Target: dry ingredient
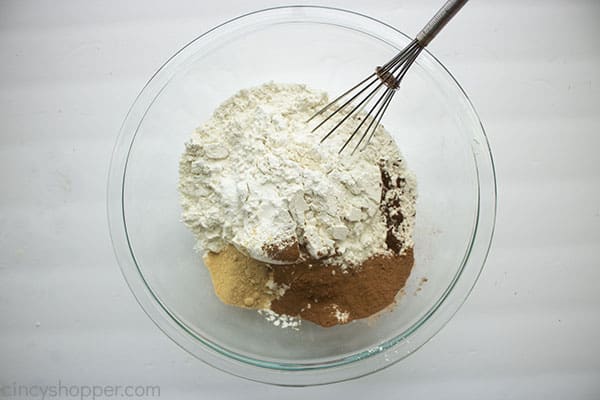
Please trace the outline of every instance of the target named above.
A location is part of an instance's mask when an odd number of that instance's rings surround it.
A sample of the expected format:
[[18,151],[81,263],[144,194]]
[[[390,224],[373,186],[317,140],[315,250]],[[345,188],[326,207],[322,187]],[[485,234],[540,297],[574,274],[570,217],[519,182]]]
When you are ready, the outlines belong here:
[[[322,131],[313,132],[305,121],[327,102],[326,93],[309,90],[303,85],[269,83],[256,88],[241,91],[221,105],[210,119],[193,134],[180,163],[180,191],[182,195],[183,221],[194,233],[198,241],[198,248],[204,251],[220,252],[228,243],[255,259],[275,263],[288,263],[311,259],[320,259],[343,267],[360,264],[373,255],[386,251],[386,221],[379,209],[382,188],[378,163],[381,159],[394,161],[402,159],[392,139],[380,126],[368,147],[352,156],[337,153],[354,123],[344,124],[344,129],[320,145]],[[410,231],[412,220],[408,217],[398,232],[406,248],[411,247]],[[415,181],[403,167],[397,171],[409,181]]]
[[404,286],[410,274],[414,261],[412,247],[402,253],[404,245],[398,232],[406,216],[414,217],[414,204],[406,205],[401,201],[406,191],[406,180],[397,174],[401,163],[397,160],[390,163],[380,162],[382,188],[380,207],[386,221],[386,241],[389,251],[369,258],[357,268],[345,269],[338,266],[324,264],[312,260],[301,264],[273,267],[273,280],[278,285],[289,289],[272,301],[271,309],[280,314],[298,315],[305,319],[326,327],[345,323],[370,316],[393,304],[397,294]]
[[233,246],[228,245],[219,253],[208,252],[204,258],[205,263],[210,272],[215,293],[223,303],[240,307],[251,308],[269,308],[272,300],[277,297],[277,291],[272,282],[272,275],[264,263],[252,259],[238,252]]
[[405,255],[381,255],[373,257],[364,262],[360,268],[348,270],[344,274],[339,267],[306,262],[301,264],[273,267],[274,279],[276,283],[289,286],[284,295],[272,302],[271,309],[279,314],[296,315],[326,327],[345,323],[370,316],[392,304],[399,290],[404,286],[413,265],[413,257],[412,250],[408,250]]
[[[321,132],[312,133],[305,121],[328,101],[326,94],[307,89],[304,85],[269,83],[256,88],[241,91],[221,105],[210,120],[194,132],[180,163],[180,191],[182,196],[183,222],[194,232],[210,273],[217,296],[225,303],[242,307],[259,309],[265,318],[277,326],[298,329],[299,317],[324,326],[331,326],[370,316],[390,305],[405,283],[413,264],[412,235],[415,218],[416,183],[389,134],[380,125],[368,148],[353,155],[338,153],[339,147],[366,114],[355,115],[330,139],[319,145]],[[348,110],[343,110],[337,118],[343,118]]]
[[278,314],[273,311],[269,309],[262,309],[258,311],[260,315],[263,315],[267,321],[272,323],[275,326],[279,327],[283,329],[288,328],[295,330],[299,330],[300,325],[302,320],[298,317],[294,317],[283,314]]

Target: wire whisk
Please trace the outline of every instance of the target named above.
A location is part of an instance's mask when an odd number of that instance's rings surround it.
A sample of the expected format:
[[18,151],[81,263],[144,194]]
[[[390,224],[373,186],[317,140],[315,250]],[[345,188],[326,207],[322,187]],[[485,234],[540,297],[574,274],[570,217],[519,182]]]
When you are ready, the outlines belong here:
[[[336,98],[312,116],[307,123],[330,110],[333,110],[311,130],[315,132],[334,116],[347,107],[352,107],[350,112],[335,124],[321,140],[321,143],[327,139],[343,124],[350,118],[368,107],[382,88],[383,92],[370,108],[367,113],[368,118],[363,118],[339,150],[340,154],[360,132],[360,137],[352,152],[356,151],[364,140],[367,139],[364,145],[366,147],[375,133],[392,99],[399,88],[402,80],[420,53],[462,7],[468,0],[448,0],[438,11],[418,34],[414,40],[394,57],[382,66],[378,66],[372,74]],[[342,104],[336,108],[333,107],[346,98]]]

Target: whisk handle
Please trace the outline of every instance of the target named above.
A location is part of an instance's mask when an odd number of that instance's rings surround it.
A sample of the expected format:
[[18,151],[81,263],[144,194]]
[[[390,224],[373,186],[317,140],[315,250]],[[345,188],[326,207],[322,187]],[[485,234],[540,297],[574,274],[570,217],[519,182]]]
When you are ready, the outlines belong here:
[[416,38],[419,44],[423,47],[427,46],[430,42],[465,4],[468,0],[448,0],[438,11],[418,34]]

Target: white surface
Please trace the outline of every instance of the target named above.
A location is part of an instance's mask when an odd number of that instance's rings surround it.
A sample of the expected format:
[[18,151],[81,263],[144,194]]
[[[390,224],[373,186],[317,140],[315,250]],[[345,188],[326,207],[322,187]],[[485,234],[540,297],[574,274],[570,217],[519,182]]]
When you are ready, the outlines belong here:
[[[0,385],[64,384],[75,385],[160,385],[162,398],[305,398],[315,396],[373,397],[419,399],[441,398],[480,399],[596,399],[600,397],[600,290],[600,27],[600,3],[595,1],[472,1],[430,47],[462,83],[480,113],[494,150],[499,186],[499,209],[495,242],[482,277],[465,306],[437,337],[414,355],[381,373],[347,383],[308,389],[277,388],[233,378],[190,357],[161,333],[140,309],[125,284],[110,248],[105,212],[105,184],[111,150],[126,111],[148,78],[173,52],[199,34],[223,20],[257,8],[280,4],[275,1],[166,2],[150,3],[139,0],[124,2],[0,1],[0,299]],[[328,1],[323,4],[341,6],[373,15],[414,34],[441,1]]]

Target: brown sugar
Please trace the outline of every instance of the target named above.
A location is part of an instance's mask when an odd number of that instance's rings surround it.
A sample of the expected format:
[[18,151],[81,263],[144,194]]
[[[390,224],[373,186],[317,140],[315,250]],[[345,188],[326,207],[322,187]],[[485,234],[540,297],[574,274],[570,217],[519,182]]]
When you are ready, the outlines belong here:
[[275,294],[267,288],[268,282],[272,280],[269,265],[249,258],[230,245],[218,253],[210,252],[204,257],[204,261],[210,273],[216,295],[223,303],[246,308],[264,309],[269,307],[271,300],[275,298]]

